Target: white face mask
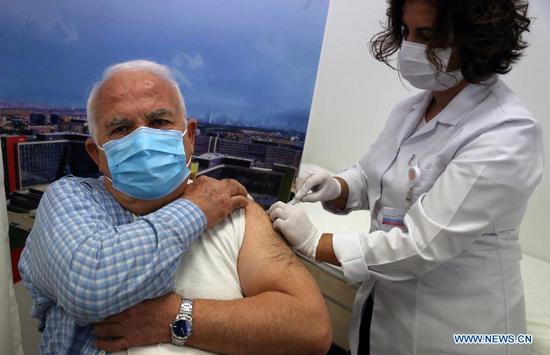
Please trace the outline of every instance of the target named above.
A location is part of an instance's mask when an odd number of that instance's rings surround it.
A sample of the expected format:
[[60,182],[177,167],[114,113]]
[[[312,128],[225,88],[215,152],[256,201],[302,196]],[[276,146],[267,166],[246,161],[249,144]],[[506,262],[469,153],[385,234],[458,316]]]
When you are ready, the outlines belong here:
[[[402,77],[406,79],[411,85],[419,89],[434,91],[443,91],[451,88],[457,85],[464,78],[460,70],[449,72],[442,72],[438,71],[436,66],[429,61],[426,54],[426,45],[405,41],[404,40],[398,56],[398,69]],[[451,48],[445,49],[436,49],[435,52],[442,64],[443,68],[447,68],[452,52]]]

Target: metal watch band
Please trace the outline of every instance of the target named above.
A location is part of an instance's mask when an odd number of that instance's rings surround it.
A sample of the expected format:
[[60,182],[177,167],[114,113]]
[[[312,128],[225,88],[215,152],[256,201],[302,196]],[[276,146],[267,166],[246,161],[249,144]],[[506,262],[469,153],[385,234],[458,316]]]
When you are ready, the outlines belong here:
[[178,315],[179,316],[185,316],[189,318],[191,318],[192,314],[192,310],[193,304],[192,300],[190,299],[183,298],[180,307],[180,311]]
[[[193,301],[190,299],[183,298],[180,305],[180,310],[174,321],[172,322],[170,326],[172,334],[172,344],[179,346],[183,346],[189,337],[192,333],[192,315]],[[174,334],[173,325],[180,320],[186,320],[190,326],[190,331],[188,335],[184,337],[181,337]]]

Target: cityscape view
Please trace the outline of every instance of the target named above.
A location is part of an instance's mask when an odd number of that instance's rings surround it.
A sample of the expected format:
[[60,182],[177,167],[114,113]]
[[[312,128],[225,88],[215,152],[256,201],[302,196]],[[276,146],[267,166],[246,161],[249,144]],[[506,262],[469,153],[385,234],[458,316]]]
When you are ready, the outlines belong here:
[[[66,110],[58,109],[47,110],[35,108],[13,108],[0,108],[0,130],[4,165],[5,187],[8,196],[20,190],[48,184],[68,174],[84,177],[96,177],[100,175],[98,169],[85,150],[85,140],[90,137],[85,110],[79,109]],[[199,121],[196,137],[194,154],[192,158],[194,173],[198,175],[205,174],[212,177],[221,178],[230,177],[240,180],[260,204],[266,208],[277,200],[287,200],[292,182],[300,162],[305,136],[304,132],[214,124]]]
[[89,135],[85,107],[87,95],[106,67],[117,62],[134,59],[148,59],[170,66],[184,96],[189,116],[199,122],[193,162],[193,172],[219,178],[230,177],[238,179],[264,208],[278,200],[287,200],[301,159],[328,9],[328,0],[240,0],[231,2],[219,0],[164,0],[160,2],[141,0],[98,1],[62,0],[54,3],[35,0],[5,3],[0,16],[0,125],[6,193],[10,201],[9,210],[32,210],[39,200],[40,189],[67,174],[86,177],[98,177],[99,172],[83,147]]

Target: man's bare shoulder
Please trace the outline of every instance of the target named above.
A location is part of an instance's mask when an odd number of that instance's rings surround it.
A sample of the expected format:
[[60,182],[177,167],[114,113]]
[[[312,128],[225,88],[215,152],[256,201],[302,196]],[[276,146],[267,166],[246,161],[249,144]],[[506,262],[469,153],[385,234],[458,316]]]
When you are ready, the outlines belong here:
[[246,296],[270,290],[278,290],[285,289],[289,286],[294,287],[298,284],[308,284],[314,281],[279,233],[273,229],[271,222],[266,212],[256,203],[251,201],[245,209],[246,224],[243,245],[239,255],[238,268],[242,289]]
[[245,210],[246,225],[245,232],[245,238],[255,238],[258,245],[267,249],[267,256],[275,261],[288,264],[286,266],[291,266],[299,261],[288,245],[283,237],[278,232],[274,230],[268,215],[255,201],[248,204]]

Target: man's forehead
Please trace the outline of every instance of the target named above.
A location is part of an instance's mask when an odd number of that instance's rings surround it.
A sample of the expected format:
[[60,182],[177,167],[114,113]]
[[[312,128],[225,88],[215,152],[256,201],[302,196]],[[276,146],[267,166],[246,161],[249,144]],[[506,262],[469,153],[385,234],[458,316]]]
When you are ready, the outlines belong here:
[[181,114],[181,104],[176,89],[164,79],[155,74],[143,71],[124,71],[115,74],[106,80],[98,91],[95,104],[98,115],[106,121],[112,118],[125,115],[115,112],[122,107],[126,110],[128,106],[133,107],[137,110],[142,107],[148,112],[141,112],[143,114],[163,109],[173,113],[175,117]]
[[128,71],[119,72],[114,74],[105,81],[99,91],[99,95],[108,96],[113,96],[113,98],[124,98],[124,96],[131,94],[148,94],[161,94],[177,97],[177,94],[174,88],[168,83],[166,79],[162,78],[155,74],[144,71]]

